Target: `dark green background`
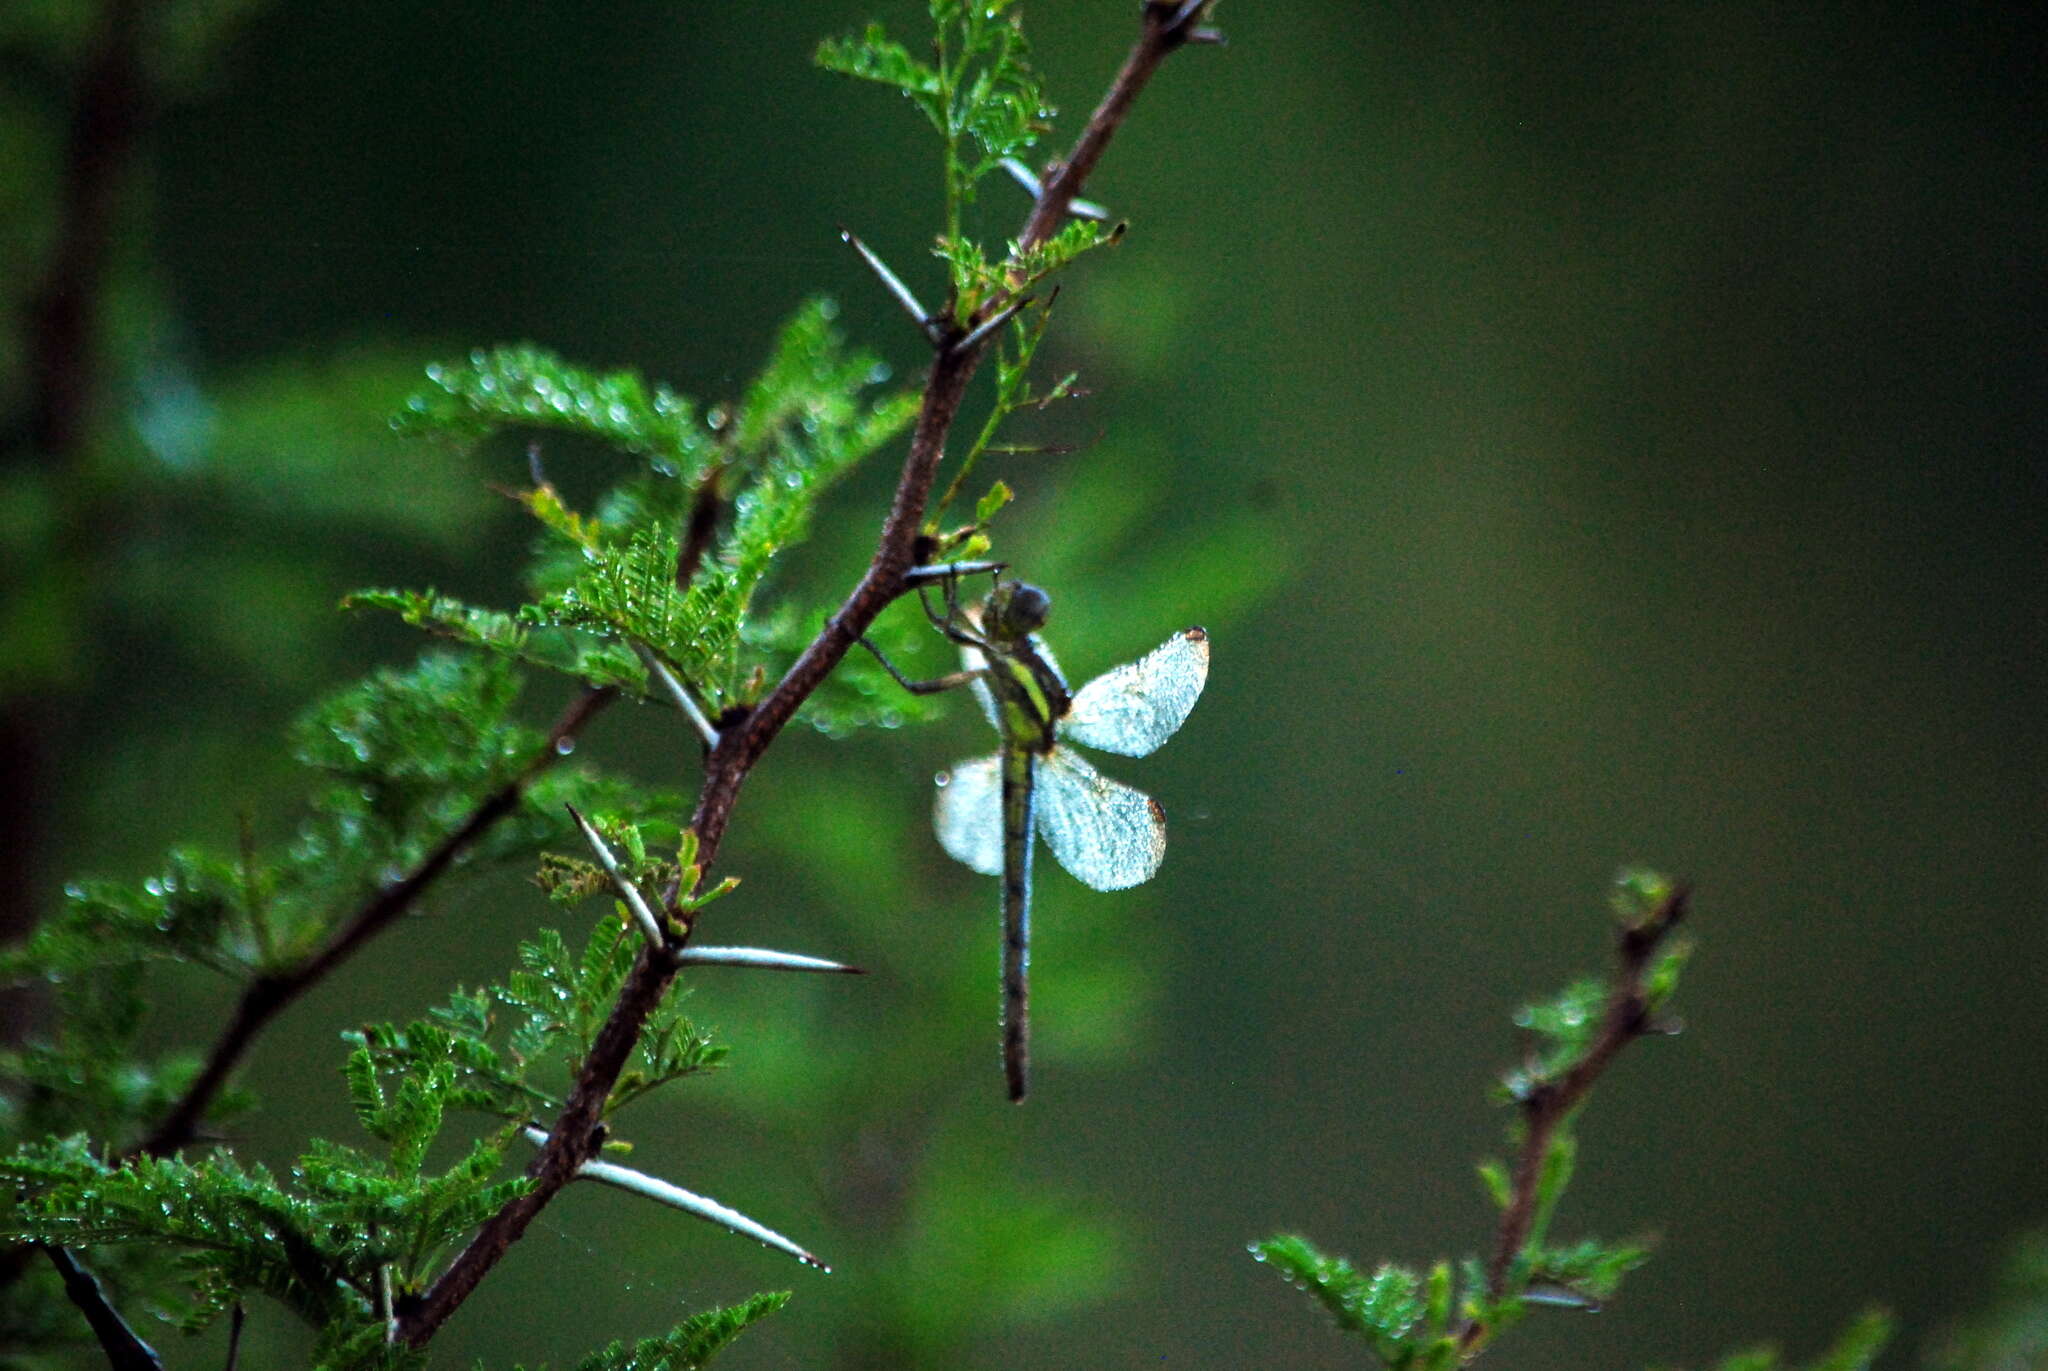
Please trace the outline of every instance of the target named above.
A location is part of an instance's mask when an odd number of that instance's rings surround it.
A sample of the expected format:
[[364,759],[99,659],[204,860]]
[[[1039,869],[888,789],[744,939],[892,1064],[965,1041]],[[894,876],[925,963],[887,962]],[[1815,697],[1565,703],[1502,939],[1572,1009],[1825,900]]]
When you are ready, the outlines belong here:
[[[1156,760],[1110,766],[1167,804],[1174,844],[1154,884],[1114,897],[1043,879],[1038,1095],[1005,1108],[995,1065],[993,888],[945,862],[923,823],[928,773],[983,743],[976,718],[837,746],[792,733],[749,786],[725,856],[746,890],[717,909],[717,938],[777,942],[867,962],[871,983],[760,987],[706,978],[695,1005],[738,1045],[735,1070],[641,1120],[642,1161],[791,1231],[846,1268],[828,1279],[613,1194],[571,1192],[441,1340],[448,1363],[556,1360],[761,1287],[794,1286],[796,1302],[730,1357],[730,1366],[1345,1367],[1360,1356],[1242,1248],[1286,1228],[1363,1262],[1476,1250],[1490,1218],[1469,1166],[1499,1144],[1484,1088],[1512,1051],[1507,1012],[1602,958],[1604,882],[1638,860],[1699,882],[1687,1034],[1631,1052],[1594,1104],[1562,1233],[1658,1234],[1658,1256],[1605,1315],[1538,1317],[1498,1357],[1521,1369],[1696,1364],[1761,1336],[1810,1351],[1869,1299],[1901,1311],[1900,1368],[1939,1322],[1971,1306],[2004,1238],[2047,1217],[2044,657],[2039,36],[2014,8],[1236,4],[1218,14],[1234,42],[1173,59],[1091,186],[1133,229],[1067,282],[1053,358],[1095,392],[1037,431],[1093,445],[1074,459],[1015,459],[1004,550],[1054,591],[1053,641],[1078,680],[1193,621],[1215,633],[1215,675],[1189,726]],[[126,258],[159,366],[198,403],[356,356],[341,402],[245,443],[280,484],[272,507],[226,476],[212,518],[189,516],[164,584],[211,586],[206,615],[129,607],[96,623],[64,736],[59,873],[134,874],[175,837],[231,839],[236,815],[288,795],[276,738],[301,698],[413,646],[389,625],[326,616],[336,595],[363,583],[427,583],[501,604],[528,533],[481,479],[518,479],[509,449],[476,473],[423,446],[361,474],[334,454],[373,449],[411,360],[528,337],[595,365],[633,364],[707,399],[734,393],[803,294],[835,293],[848,331],[915,376],[917,342],[834,238],[851,225],[934,298],[935,145],[907,104],[812,71],[813,42],[876,14],[914,35],[916,9],[853,3],[282,5],[258,18],[157,135]],[[301,1008],[256,1054],[257,1081],[276,1092],[252,1142],[283,1158],[304,1126],[346,1129],[334,1030],[359,1016],[403,1015],[497,967],[541,905],[513,884],[409,926]],[[1072,129],[1122,55],[1132,5],[1032,6],[1040,63]],[[847,584],[869,546],[894,454],[831,504],[802,575]],[[596,729],[594,752],[687,787],[683,745],[622,715]],[[397,491],[390,527],[319,513],[321,488]],[[1051,1195],[1100,1228],[1018,1246]],[[903,1343],[917,1301],[947,1304],[946,1331]],[[588,491],[615,469],[569,456],[557,479]],[[996,232],[1023,207],[991,188]],[[264,1366],[294,1356],[263,1326]]]

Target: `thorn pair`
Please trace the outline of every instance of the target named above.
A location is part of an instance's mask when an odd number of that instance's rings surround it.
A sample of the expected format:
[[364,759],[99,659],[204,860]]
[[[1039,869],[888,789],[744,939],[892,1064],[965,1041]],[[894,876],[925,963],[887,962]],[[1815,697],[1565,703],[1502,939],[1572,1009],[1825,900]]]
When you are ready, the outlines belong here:
[[841,229],[841,236],[862,258],[890,294],[911,318],[931,346],[942,352],[963,352],[978,346],[1032,301],[1030,296],[1019,297],[963,335],[951,338],[945,321],[925,308],[909,288],[865,243],[849,230]]

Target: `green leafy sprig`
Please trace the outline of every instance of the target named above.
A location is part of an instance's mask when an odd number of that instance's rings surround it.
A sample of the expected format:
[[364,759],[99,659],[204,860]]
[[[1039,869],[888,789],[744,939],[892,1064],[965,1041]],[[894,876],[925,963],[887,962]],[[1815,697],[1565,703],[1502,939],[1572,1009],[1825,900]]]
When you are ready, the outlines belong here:
[[[1612,1298],[1626,1274],[1648,1258],[1645,1247],[1588,1240],[1554,1246],[1549,1239],[1552,1220],[1573,1175],[1578,1150],[1570,1126],[1598,1079],[1621,1049],[1642,1036],[1677,1031],[1666,1013],[1690,948],[1671,939],[1689,907],[1689,890],[1653,873],[1627,869],[1615,883],[1616,969],[1609,978],[1580,980],[1549,1001],[1526,1006],[1514,1018],[1525,1039],[1523,1061],[1504,1076],[1499,1097],[1515,1109],[1513,1164],[1482,1162],[1479,1177],[1502,1215],[1487,1261],[1437,1262],[1426,1274],[1390,1262],[1365,1273],[1298,1236],[1284,1235],[1252,1244],[1252,1253],[1313,1297],[1345,1332],[1358,1336],[1390,1371],[1448,1371],[1479,1358],[1499,1334],[1541,1306],[1596,1311]],[[1860,1371],[1883,1345],[1891,1325],[1881,1314],[1866,1314],[1816,1367],[1831,1371]],[[1777,1362],[1743,1360],[1768,1354],[1748,1353],[1725,1362],[1718,1371],[1772,1371]]]
[[[480,608],[430,590],[364,590],[344,603],[396,612],[407,622],[498,656],[667,704],[637,652],[653,651],[713,715],[744,704],[788,663],[776,657],[794,635],[762,632],[754,598],[779,555],[805,539],[820,496],[851,467],[903,429],[915,405],[912,396],[864,397],[886,373],[873,355],[845,347],[830,302],[813,299],[785,325],[768,362],[734,410],[706,410],[629,372],[597,376],[531,346],[476,352],[466,364],[432,368],[434,388],[410,399],[397,420],[405,431],[470,443],[507,430],[575,432],[643,458],[643,468],[610,491],[588,515],[569,508],[544,478],[517,496],[545,534],[533,600],[509,612]],[[857,690],[849,701],[829,691],[817,710],[820,724],[841,732],[871,716]],[[703,501],[730,511],[729,521],[704,550],[685,551]]]

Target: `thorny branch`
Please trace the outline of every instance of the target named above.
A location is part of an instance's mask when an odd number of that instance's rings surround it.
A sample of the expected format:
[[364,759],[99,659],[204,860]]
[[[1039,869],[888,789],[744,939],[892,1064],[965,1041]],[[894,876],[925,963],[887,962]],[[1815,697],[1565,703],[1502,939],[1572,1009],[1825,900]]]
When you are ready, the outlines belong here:
[[[1638,1038],[1662,1031],[1652,1016],[1646,977],[1666,939],[1689,911],[1690,887],[1678,885],[1641,921],[1625,925],[1617,934],[1617,971],[1596,1037],[1589,1048],[1562,1077],[1538,1083],[1516,1102],[1522,1114],[1522,1138],[1512,1175],[1509,1203],[1503,1209],[1486,1270],[1486,1296],[1495,1303],[1505,1295],[1512,1264],[1527,1242],[1539,1201],[1540,1182],[1557,1134],[1620,1051]],[[1487,1328],[1476,1320],[1465,1327],[1460,1341],[1469,1354],[1485,1341]]]
[[[908,453],[871,563],[848,597],[769,694],[744,718],[725,728],[711,754],[691,823],[702,868],[709,871],[749,771],[787,723],[889,604],[908,589],[904,575],[915,563],[915,545],[947,436],[987,345],[986,332],[962,346],[983,319],[942,336],[927,378]],[[685,919],[682,932],[662,948],[644,948],[582,1067],[571,1094],[527,1174],[535,1185],[495,1214],[424,1294],[400,1312],[396,1339],[417,1348],[430,1340],[545,1206],[598,1150],[601,1111],[650,1014],[658,1007],[679,967],[681,950],[691,931]],[[1050,238],[1144,86],[1165,58],[1184,44],[1207,37],[1197,26],[1209,0],[1146,0],[1140,37],[1067,158],[1048,175],[1019,241],[1025,252]],[[667,893],[670,914],[680,914],[680,890]]]

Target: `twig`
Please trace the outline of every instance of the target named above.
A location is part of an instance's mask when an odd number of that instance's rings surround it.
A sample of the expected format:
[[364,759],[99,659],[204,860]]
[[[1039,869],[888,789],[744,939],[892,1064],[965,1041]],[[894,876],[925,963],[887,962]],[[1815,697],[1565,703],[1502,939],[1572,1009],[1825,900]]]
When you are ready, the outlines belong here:
[[[1485,1274],[1488,1299],[1497,1301],[1505,1295],[1510,1268],[1526,1242],[1537,1210],[1543,1173],[1558,1132],[1619,1052],[1636,1039],[1660,1031],[1651,1014],[1645,977],[1661,945],[1689,910],[1690,887],[1674,887],[1647,917],[1623,927],[1616,940],[1617,971],[1597,1033],[1590,1047],[1562,1077],[1536,1083],[1517,1103],[1522,1114],[1523,1137],[1513,1172],[1509,1202],[1503,1209]],[[1469,1349],[1484,1337],[1486,1329],[1476,1321],[1465,1328],[1461,1341]]]
[[210,1052],[204,1067],[170,1112],[145,1139],[131,1149],[131,1155],[168,1156],[197,1138],[200,1121],[257,1035],[280,1012],[410,908],[427,888],[491,827],[515,809],[530,783],[567,753],[584,724],[616,696],[610,688],[588,688],[565,710],[525,768],[478,804],[466,819],[400,880],[384,888],[362,905],[324,949],[295,967],[259,976],[244,991],[226,1028]]
[[240,1343],[246,1317],[244,1305],[239,1300],[232,1306],[227,1354],[222,1371],[237,1371]]
[[132,1330],[112,1306],[95,1277],[63,1246],[43,1245],[44,1250],[61,1275],[69,1298],[82,1312],[106,1355],[112,1371],[163,1371],[163,1365],[155,1351]]
[[710,546],[726,502],[722,487],[726,465],[721,461],[713,463],[700,479],[678,553],[674,579],[678,592],[687,592]]
[[[847,598],[773,689],[745,717],[724,729],[710,755],[692,820],[702,871],[709,871],[748,773],[777,735],[891,602],[906,591],[905,574],[916,564],[920,527],[948,434],[985,349],[986,338],[979,346],[939,350],[929,371],[904,466],[871,563]],[[602,1111],[648,1017],[661,1002],[680,964],[678,947],[643,949],[583,1064],[571,1093],[527,1175],[534,1185],[488,1220],[402,1319],[401,1340],[417,1348],[429,1341],[548,1203],[596,1153]],[[1199,2],[1179,18],[1175,6],[1152,3],[1145,7],[1141,35],[1065,163],[1049,177],[1018,242],[1025,253],[1049,238],[1160,62],[1187,41],[1188,29],[1206,7]]]
[[1042,183],[1040,193],[1019,241],[1027,251],[1051,238],[1070,211],[1072,203],[1132,105],[1164,58],[1191,40],[1210,0],[1148,0],[1143,9],[1143,32],[1068,157],[1049,171]]

